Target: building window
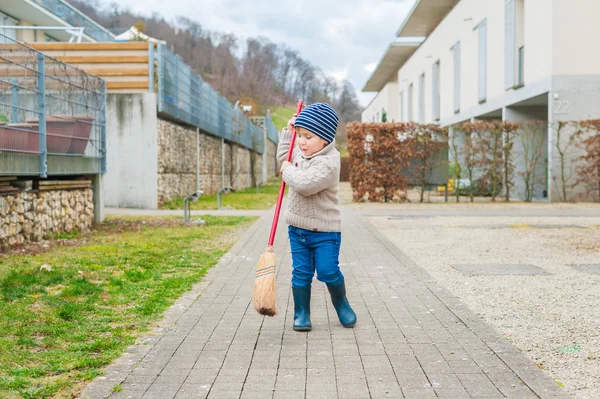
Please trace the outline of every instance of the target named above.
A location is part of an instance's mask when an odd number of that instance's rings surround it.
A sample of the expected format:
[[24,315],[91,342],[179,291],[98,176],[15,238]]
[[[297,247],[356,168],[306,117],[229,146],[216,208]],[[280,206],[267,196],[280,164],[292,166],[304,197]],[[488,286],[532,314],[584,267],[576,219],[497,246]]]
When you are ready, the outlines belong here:
[[454,83],[454,112],[456,113],[460,112],[460,42],[457,42],[451,49],[453,52],[453,59],[454,69],[453,73]]
[[44,36],[44,41],[47,42],[58,42],[58,40],[46,34]]
[[440,62],[439,60],[433,64],[432,71],[432,116],[434,121],[440,121]]
[[504,18],[505,38],[505,89],[510,89],[514,87],[515,81],[515,37],[516,13],[515,0],[505,0],[505,14]]
[[520,86],[524,85],[524,45],[525,47],[524,38],[524,24],[525,22],[524,17],[525,11],[524,0],[516,0],[515,7],[515,46],[517,54],[516,67],[516,85]]
[[[0,12],[0,26],[17,26],[18,21]],[[8,28],[0,28],[0,33],[7,37],[11,39],[16,40],[16,30]],[[7,42],[11,41],[3,37],[0,37],[0,43]]]
[[524,83],[524,46],[519,47],[518,56],[518,85],[523,87]]
[[412,121],[414,120],[413,111],[413,84],[411,83],[408,88],[408,96],[407,100],[408,112],[408,121]]
[[424,73],[420,76],[419,81],[419,108],[418,119],[419,123],[424,123],[425,121],[425,75]]
[[402,91],[400,94],[400,114],[399,112],[400,118],[400,122],[404,122],[404,94]]
[[476,28],[478,32],[478,99],[480,103],[485,102],[486,100],[487,67],[487,23],[485,18]]

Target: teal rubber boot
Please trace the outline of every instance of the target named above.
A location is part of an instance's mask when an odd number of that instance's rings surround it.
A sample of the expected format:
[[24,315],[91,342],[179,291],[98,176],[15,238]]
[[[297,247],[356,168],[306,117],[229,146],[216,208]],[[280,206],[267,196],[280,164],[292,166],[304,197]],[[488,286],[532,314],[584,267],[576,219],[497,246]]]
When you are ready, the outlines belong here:
[[357,320],[356,314],[351,307],[346,296],[345,282],[343,280],[341,284],[333,285],[328,285],[328,289],[331,296],[332,303],[337,313],[340,322],[343,326],[348,328],[352,327],[356,324]]
[[311,287],[298,287],[292,286],[292,289],[294,301],[294,320],[293,329],[296,331],[310,331],[312,328],[310,318],[310,309]]

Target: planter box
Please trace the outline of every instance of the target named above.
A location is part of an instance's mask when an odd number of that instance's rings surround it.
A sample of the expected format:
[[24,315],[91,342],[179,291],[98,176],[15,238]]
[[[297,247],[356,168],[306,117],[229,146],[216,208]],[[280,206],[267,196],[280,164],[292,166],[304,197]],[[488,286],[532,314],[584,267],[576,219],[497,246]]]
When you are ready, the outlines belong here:
[[[1,130],[0,135],[6,137],[6,141],[8,148],[25,151],[33,153],[39,153],[39,143],[38,124],[34,123],[18,123],[16,124],[8,124],[5,126],[0,127]],[[0,147],[5,147],[1,142]],[[11,147],[11,139],[13,144]]]
[[94,119],[95,118],[84,115],[76,115],[71,117],[76,121],[73,134],[73,138],[70,146],[68,152],[71,154],[78,154],[83,155],[85,152],[92,131]]
[[[46,115],[46,141],[48,153],[53,153],[66,154],[68,151],[71,144],[74,132],[76,121],[66,118],[73,118],[66,115],[62,116]],[[32,119],[27,121],[27,123],[31,123],[38,124],[39,119]]]
[[7,128],[7,124],[4,122],[0,122],[0,151],[9,151],[13,150],[22,151],[26,150],[28,139],[28,133]]

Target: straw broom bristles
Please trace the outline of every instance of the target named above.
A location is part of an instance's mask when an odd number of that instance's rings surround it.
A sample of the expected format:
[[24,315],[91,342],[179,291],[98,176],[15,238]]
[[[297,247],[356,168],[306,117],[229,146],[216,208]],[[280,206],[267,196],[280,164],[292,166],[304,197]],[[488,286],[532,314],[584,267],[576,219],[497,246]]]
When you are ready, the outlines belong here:
[[253,290],[253,304],[257,312],[262,315],[271,316],[276,316],[275,282],[276,278],[275,271],[276,258],[272,246],[269,246],[263,254],[258,262]]

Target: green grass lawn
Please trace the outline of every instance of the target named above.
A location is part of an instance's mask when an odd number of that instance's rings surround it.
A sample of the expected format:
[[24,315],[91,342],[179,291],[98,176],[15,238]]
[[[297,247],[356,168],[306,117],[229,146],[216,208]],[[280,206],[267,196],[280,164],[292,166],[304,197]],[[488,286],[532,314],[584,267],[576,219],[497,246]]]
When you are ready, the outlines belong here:
[[271,110],[271,117],[273,122],[279,131],[280,130],[287,126],[288,122],[296,111],[296,106],[292,107],[274,107],[270,108]]
[[[0,397],[4,399],[27,398],[73,397],[127,347],[183,293],[188,290],[222,257],[254,219],[245,217],[203,217],[207,224],[202,227],[182,227],[181,219],[133,218],[109,219],[93,233],[77,235],[74,243],[64,243],[33,255],[13,254],[0,255]],[[41,270],[41,265],[50,265],[51,271]]]
[[[278,178],[267,182],[264,186],[256,188],[249,188],[237,191],[227,194],[221,196],[222,202],[222,206],[240,210],[261,210],[268,209],[275,205],[279,191],[281,182]],[[192,210],[213,210],[217,209],[217,194],[203,195],[198,202],[189,204]],[[181,198],[164,203],[161,207],[163,209],[183,209],[183,199]]]

